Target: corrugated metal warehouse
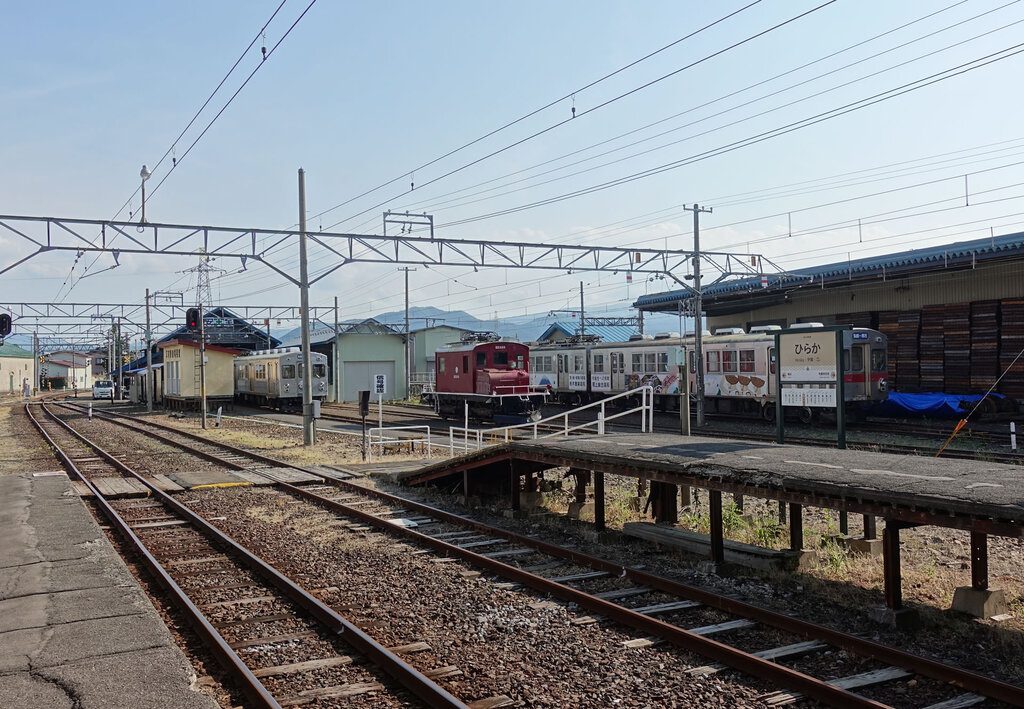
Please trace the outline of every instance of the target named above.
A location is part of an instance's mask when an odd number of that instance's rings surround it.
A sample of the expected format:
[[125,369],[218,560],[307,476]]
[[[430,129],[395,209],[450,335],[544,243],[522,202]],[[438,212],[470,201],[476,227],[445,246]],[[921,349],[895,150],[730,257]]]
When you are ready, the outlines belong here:
[[[730,326],[783,325],[812,321],[877,328],[889,336],[889,374],[895,389],[903,391],[985,392],[1004,370],[1008,370],[997,390],[1015,398],[1024,398],[1024,315],[1024,232],[831,264],[795,271],[781,278],[771,278],[764,288],[760,278],[743,279],[704,288],[704,309],[710,330]],[[634,305],[645,311],[676,312],[679,300],[689,298],[683,290],[643,296]]]

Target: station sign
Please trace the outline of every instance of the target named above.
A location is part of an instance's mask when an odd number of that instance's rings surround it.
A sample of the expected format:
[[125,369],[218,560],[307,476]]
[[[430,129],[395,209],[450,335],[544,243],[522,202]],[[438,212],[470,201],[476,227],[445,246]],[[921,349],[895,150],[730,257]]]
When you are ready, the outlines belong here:
[[374,392],[377,394],[383,394],[386,392],[387,384],[387,374],[376,374],[374,378]]
[[780,344],[778,356],[782,382],[837,382],[837,344],[835,331],[825,331],[805,331],[780,333]]

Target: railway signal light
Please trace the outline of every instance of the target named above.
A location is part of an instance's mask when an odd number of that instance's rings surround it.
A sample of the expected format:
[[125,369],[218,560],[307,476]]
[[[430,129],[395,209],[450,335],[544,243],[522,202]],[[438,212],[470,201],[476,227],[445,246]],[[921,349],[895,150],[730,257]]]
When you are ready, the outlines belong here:
[[188,309],[186,315],[186,325],[189,330],[198,330],[199,326],[200,313],[199,308],[194,307]]
[[6,313],[0,313],[0,338],[5,337],[11,333],[12,329],[12,319],[10,315]]

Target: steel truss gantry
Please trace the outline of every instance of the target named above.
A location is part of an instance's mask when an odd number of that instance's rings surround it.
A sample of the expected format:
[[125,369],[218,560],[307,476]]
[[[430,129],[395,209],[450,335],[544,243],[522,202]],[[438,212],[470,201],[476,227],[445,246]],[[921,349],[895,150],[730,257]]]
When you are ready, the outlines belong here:
[[[422,237],[409,235],[383,235],[306,231],[307,239],[317,245],[327,261],[308,284],[317,282],[345,265],[357,263],[404,264],[430,266],[462,266],[476,268],[523,268],[564,271],[594,271],[618,273],[664,274],[686,289],[693,289],[683,278],[699,263],[700,269],[715,276],[704,281],[705,287],[731,278],[761,276],[774,280],[789,275],[763,255],[665,249]],[[124,254],[183,256],[206,256],[238,259],[244,271],[249,261],[261,263],[298,287],[301,281],[286,270],[284,260],[296,254],[301,232],[294,230],[146,223],[38,216],[0,215],[0,229],[23,240],[32,251],[10,263],[0,264],[0,275],[47,252],[110,253],[116,262]]]

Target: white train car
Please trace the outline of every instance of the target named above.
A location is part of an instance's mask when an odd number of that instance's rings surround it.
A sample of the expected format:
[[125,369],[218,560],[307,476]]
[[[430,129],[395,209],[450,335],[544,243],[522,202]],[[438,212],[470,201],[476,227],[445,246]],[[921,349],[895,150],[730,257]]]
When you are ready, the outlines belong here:
[[[235,399],[241,402],[268,406],[282,410],[301,410],[303,389],[303,359],[301,347],[292,347],[257,351],[234,357]],[[312,368],[312,388],[313,398],[323,401],[328,394],[327,355],[315,352],[311,354]]]
[[[682,376],[688,376],[690,393],[694,392],[696,384],[696,366],[693,336],[681,338],[677,333],[662,333],[655,336],[634,336],[629,342],[611,343],[569,341],[531,348],[531,384],[549,387],[554,400],[574,406],[647,385],[653,386],[657,406],[663,410],[678,410]],[[779,328],[763,327],[748,333],[739,328],[728,328],[704,334],[702,338],[706,409],[709,413],[758,415],[771,420],[775,413],[775,373],[774,330]],[[844,335],[844,373],[846,400],[851,403],[884,400],[887,396],[886,336],[878,331],[855,327]]]

